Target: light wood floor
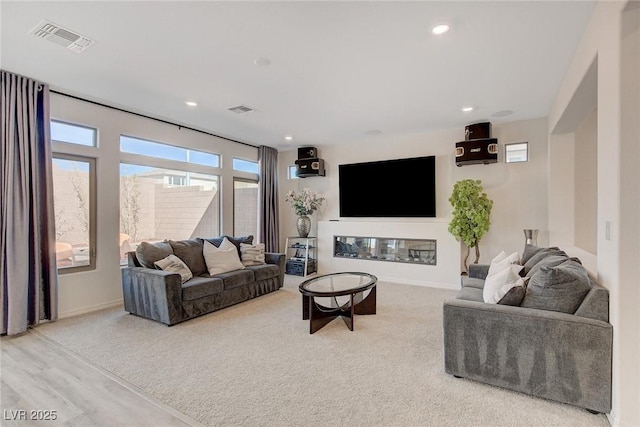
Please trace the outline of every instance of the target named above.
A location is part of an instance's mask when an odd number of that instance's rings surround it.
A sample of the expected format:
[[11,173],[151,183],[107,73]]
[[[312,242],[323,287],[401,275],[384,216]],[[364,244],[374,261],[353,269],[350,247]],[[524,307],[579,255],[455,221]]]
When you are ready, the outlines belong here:
[[[1,353],[0,360],[0,425],[5,426],[197,426],[201,424],[169,407],[146,396],[133,386],[83,359],[37,333],[32,331],[18,336],[3,336],[0,340]],[[51,411],[55,411],[56,421],[34,420],[32,416],[52,416]],[[31,413],[32,410],[41,412]]]

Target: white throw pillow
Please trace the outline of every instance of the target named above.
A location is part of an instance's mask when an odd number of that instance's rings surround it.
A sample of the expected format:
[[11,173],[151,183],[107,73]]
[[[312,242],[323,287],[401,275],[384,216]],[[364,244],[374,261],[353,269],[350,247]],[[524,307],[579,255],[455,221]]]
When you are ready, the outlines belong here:
[[489,268],[487,276],[489,276],[505,268],[507,265],[515,263],[519,261],[519,253],[515,252],[507,256],[505,252],[503,251],[492,260]]
[[244,266],[261,265],[265,264],[265,244],[261,243],[256,245],[241,243],[240,246],[241,256],[241,260]]
[[218,248],[209,242],[205,240],[203,246],[203,254],[208,271],[211,276],[235,270],[244,269],[245,267],[239,259],[237,249],[226,237]]
[[174,272],[180,274],[181,278],[181,282],[183,283],[192,278],[193,276],[192,272],[184,262],[174,254],[171,254],[164,258],[153,263],[163,271],[167,271]]
[[505,284],[517,281],[520,278],[519,273],[523,266],[516,264],[507,264],[501,269],[503,270],[496,271],[492,274],[486,277],[483,290],[483,299],[485,303],[498,303],[492,299],[497,291],[501,289]]

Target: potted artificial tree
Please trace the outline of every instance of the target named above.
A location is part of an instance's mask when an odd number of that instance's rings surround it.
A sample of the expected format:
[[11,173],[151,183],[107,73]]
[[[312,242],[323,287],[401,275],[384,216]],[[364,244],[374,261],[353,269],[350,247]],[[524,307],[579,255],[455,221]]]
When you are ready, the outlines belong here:
[[466,254],[464,258],[464,267],[466,272],[468,268],[468,260],[470,248],[474,247],[476,256],[474,263],[477,264],[480,256],[479,246],[479,242],[484,235],[489,229],[490,225],[490,216],[493,203],[484,192],[480,180],[465,179],[455,183],[451,196],[448,200],[454,208],[452,218],[448,230],[457,240],[463,242],[466,247]]

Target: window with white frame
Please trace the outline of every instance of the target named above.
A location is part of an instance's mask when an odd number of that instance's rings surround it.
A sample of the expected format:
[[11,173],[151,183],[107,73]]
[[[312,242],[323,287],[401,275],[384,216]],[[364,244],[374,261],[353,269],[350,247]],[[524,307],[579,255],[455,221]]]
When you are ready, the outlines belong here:
[[288,168],[288,179],[299,179],[299,177],[297,175],[297,166],[295,165],[290,165]]
[[50,126],[53,156],[52,163],[52,176],[55,230],[56,236],[55,250],[58,272],[62,274],[96,269],[96,199],[96,150],[98,138],[98,130],[88,126],[55,120],[50,120]]
[[141,155],[159,158],[168,160],[172,160],[212,167],[216,168],[220,167],[220,157],[218,154],[205,152],[171,145],[128,136],[121,136],[120,141],[120,148],[121,152]]
[[55,248],[57,265],[59,272],[64,273],[87,270],[95,268],[96,242],[96,220],[95,159],[66,154],[54,153],[52,173],[53,179],[54,207],[56,242]]
[[515,143],[505,144],[505,163],[528,162],[528,142],[523,142],[519,143]]
[[232,166],[234,171],[238,171],[250,173],[257,174],[259,173],[258,162],[242,159],[237,158],[233,158]]

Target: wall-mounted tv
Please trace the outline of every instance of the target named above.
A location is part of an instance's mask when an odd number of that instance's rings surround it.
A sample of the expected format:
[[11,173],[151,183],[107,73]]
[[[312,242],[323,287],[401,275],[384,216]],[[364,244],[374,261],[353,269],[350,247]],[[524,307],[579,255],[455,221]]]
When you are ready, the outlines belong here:
[[435,156],[419,157],[339,165],[339,203],[340,217],[436,217],[436,189]]

